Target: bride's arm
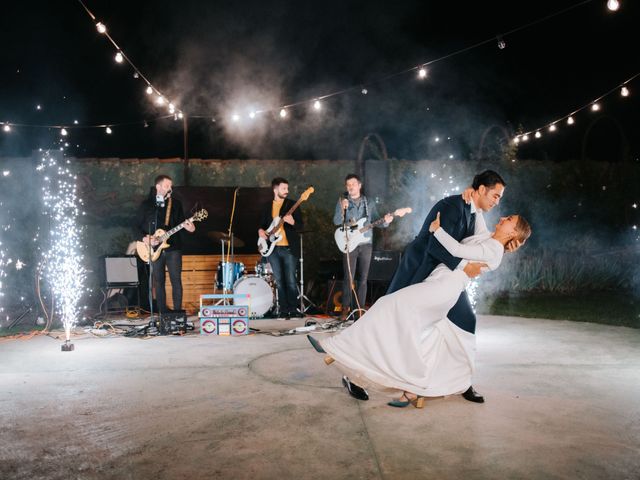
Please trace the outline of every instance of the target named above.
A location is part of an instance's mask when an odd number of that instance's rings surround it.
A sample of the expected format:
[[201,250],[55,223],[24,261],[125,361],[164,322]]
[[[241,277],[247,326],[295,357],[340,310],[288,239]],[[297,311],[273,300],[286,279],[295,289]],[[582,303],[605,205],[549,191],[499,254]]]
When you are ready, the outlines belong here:
[[434,233],[435,237],[439,242],[451,255],[471,261],[482,262],[489,262],[495,259],[495,252],[486,246],[485,241],[474,245],[466,244],[462,244],[458,242],[452,237],[442,228],[438,228]]

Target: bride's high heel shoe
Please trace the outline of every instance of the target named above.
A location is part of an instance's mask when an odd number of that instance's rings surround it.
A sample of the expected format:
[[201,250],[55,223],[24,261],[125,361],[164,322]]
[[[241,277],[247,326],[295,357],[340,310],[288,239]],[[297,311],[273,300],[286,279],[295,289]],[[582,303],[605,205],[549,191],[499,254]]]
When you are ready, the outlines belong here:
[[[411,404],[416,408],[421,409],[424,407],[425,397],[419,396],[414,397],[416,398],[411,399],[407,396],[406,391],[399,399],[388,402],[389,406],[400,408],[405,408]],[[402,400],[403,397],[407,400]]]

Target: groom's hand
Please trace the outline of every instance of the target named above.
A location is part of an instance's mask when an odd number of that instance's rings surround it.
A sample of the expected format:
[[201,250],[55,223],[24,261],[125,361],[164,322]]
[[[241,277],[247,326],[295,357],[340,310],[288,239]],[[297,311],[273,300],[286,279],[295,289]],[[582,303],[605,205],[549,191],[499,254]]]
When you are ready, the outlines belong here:
[[482,269],[487,267],[487,264],[483,263],[475,262],[468,262],[463,269],[466,275],[470,278],[474,278],[478,276],[482,273]]
[[465,189],[461,195],[466,204],[471,204],[472,198],[472,194],[475,190],[471,187],[469,187]]

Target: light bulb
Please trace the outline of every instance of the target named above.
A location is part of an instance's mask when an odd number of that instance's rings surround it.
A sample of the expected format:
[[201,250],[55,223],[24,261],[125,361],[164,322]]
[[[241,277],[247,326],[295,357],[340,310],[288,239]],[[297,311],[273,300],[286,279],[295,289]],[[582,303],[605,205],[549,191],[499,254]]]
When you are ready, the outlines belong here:
[[597,103],[593,103],[591,106],[591,110],[595,112],[600,110],[600,105]]
[[522,141],[526,142],[527,141],[529,140],[529,136],[526,134],[522,136]]
[[67,136],[68,134],[67,130],[64,128],[62,128],[60,132],[61,135],[63,136]]
[[616,11],[619,9],[620,5],[619,0],[608,0],[607,3],[607,8],[611,11]]
[[363,95],[367,95],[368,91],[366,88],[362,88],[361,92]]
[[516,144],[518,144],[520,142],[520,138],[517,136],[513,139],[513,143]]
[[149,96],[150,95],[153,93],[153,90],[151,86],[148,86],[146,90],[146,92]]
[[503,49],[506,48],[506,43],[503,38],[502,36],[497,36],[497,40],[498,42],[497,44],[499,49]]
[[421,79],[423,79],[427,77],[427,70],[423,67],[421,67],[418,71],[418,77]]
[[175,106],[171,103],[170,102],[168,106],[169,112],[169,113],[173,114],[175,111]]
[[567,124],[569,125],[573,125],[575,122],[572,116],[569,116],[567,119]]
[[112,130],[111,128],[107,126],[105,130],[107,134],[112,134]]
[[106,33],[107,29],[105,25],[103,23],[99,22],[96,25],[97,31],[102,34]]
[[256,115],[255,111],[251,111],[249,114],[249,118],[254,119]]
[[536,139],[537,138],[541,138],[541,136],[542,136],[540,131],[536,131],[534,135]]
[[285,118],[287,116],[287,112],[285,108],[282,108],[279,113],[279,114],[281,118]]
[[551,132],[555,132],[557,129],[556,125],[555,124],[551,124],[553,125],[550,125],[548,130]]
[[321,110],[321,104],[319,100],[316,100],[313,105],[313,108],[318,111]]
[[180,112],[178,114],[178,118],[181,119],[182,119],[184,115],[182,114],[184,113]]
[[234,122],[238,122],[240,120],[240,116],[238,114],[234,113],[232,116],[232,121]]
[[124,59],[122,54],[121,52],[117,52],[115,56],[115,61],[118,63],[122,63]]
[[11,130],[11,129],[10,125],[6,124],[3,127],[3,131],[6,132],[10,132]]
[[629,96],[630,92],[628,88],[625,86],[623,86],[620,92],[621,96],[625,97]]
[[159,94],[156,100],[156,103],[159,105],[163,105],[165,101],[165,99],[160,95]]

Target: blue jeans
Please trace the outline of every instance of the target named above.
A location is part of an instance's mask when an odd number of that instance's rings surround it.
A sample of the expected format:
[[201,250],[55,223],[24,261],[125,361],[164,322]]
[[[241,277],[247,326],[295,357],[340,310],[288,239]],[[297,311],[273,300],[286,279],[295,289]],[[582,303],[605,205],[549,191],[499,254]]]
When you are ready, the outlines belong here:
[[298,294],[296,280],[296,272],[298,260],[296,256],[292,253],[289,247],[276,246],[268,259],[273,271],[273,274],[277,285],[280,314],[296,313],[298,304],[297,300]]

